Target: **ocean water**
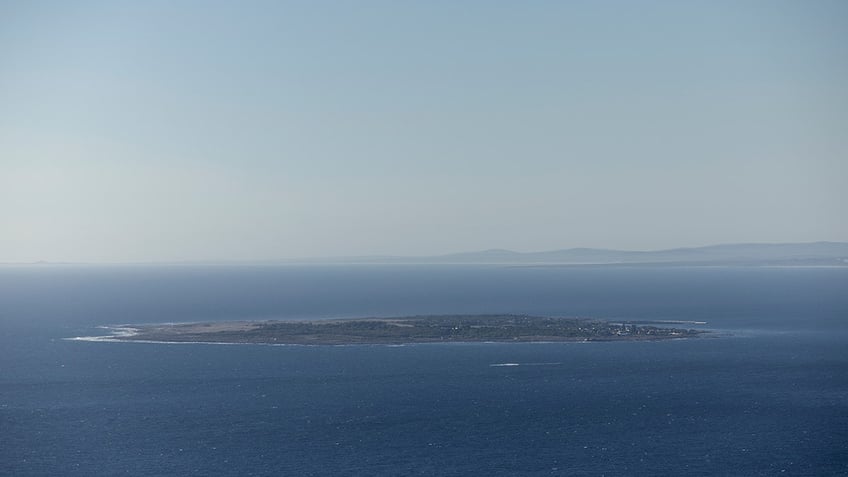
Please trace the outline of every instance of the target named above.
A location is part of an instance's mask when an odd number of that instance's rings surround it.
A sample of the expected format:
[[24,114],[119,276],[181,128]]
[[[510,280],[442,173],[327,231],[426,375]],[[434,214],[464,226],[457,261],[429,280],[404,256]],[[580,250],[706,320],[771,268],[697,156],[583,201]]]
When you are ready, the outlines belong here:
[[[117,267],[0,267],[0,475],[235,475],[481,475],[494,476],[607,475],[848,475],[848,269],[571,267],[545,268],[430,266],[292,267]],[[442,313],[517,313],[621,319],[706,321],[713,334],[706,338],[653,342],[515,344],[449,344],[327,347],[74,342],[62,338],[98,333],[103,324],[277,318],[281,319],[409,315]]]

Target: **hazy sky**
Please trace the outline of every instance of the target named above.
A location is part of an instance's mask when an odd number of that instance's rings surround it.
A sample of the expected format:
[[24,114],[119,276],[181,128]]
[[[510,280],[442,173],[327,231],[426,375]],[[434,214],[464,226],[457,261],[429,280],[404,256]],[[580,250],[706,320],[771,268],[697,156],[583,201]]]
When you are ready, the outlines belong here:
[[340,2],[34,1],[0,1],[0,261],[124,261],[270,258],[378,254],[432,254],[498,247],[531,251],[581,246],[652,249],[726,242],[848,240],[848,1],[565,2],[433,1]]

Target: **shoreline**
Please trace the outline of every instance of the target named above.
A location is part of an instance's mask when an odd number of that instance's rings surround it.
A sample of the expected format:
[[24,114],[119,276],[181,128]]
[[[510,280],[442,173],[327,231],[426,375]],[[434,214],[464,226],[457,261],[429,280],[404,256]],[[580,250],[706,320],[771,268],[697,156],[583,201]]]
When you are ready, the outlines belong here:
[[104,342],[136,342],[170,344],[196,343],[215,344],[312,345],[318,346],[379,345],[400,346],[414,344],[445,343],[550,343],[575,342],[656,341],[697,337],[709,331],[654,326],[676,324],[705,325],[705,322],[683,321],[652,322],[648,325],[643,321],[610,321],[582,318],[560,318],[519,315],[434,315],[379,318],[205,322],[103,326],[98,327],[110,331],[109,335],[64,338],[73,341]]

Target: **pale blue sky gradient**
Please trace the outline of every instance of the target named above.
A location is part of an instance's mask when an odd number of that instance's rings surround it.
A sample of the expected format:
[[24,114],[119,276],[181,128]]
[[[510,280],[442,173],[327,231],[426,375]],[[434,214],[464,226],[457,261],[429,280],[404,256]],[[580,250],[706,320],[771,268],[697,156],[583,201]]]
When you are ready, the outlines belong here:
[[529,251],[585,246],[634,249],[654,249],[726,242],[848,240],[848,186],[848,2],[764,2],[396,2],[21,2],[0,1],[0,262],[41,260],[70,261],[240,260],[376,254],[424,255],[498,247]]

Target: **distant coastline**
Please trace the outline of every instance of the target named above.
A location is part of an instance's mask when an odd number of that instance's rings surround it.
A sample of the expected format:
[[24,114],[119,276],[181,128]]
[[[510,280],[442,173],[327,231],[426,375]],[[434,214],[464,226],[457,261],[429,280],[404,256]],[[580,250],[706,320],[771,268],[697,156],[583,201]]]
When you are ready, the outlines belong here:
[[743,243],[644,251],[591,248],[574,248],[535,252],[518,252],[510,250],[498,249],[430,256],[393,256],[387,255],[369,256],[324,257],[290,259],[222,260],[144,261],[103,263],[62,261],[0,262],[0,266],[66,266],[75,265],[98,266],[116,265],[135,266],[220,266],[225,265],[244,266],[321,265],[490,265],[542,267],[589,266],[667,267],[738,267],[841,268],[848,267],[848,242],[821,242],[800,243]]
[[184,343],[326,345],[371,344],[397,345],[402,344],[463,342],[558,342],[581,341],[636,341],[674,339],[695,337],[707,332],[701,330],[656,326],[652,324],[682,324],[701,325],[706,323],[681,321],[667,322],[618,322],[581,318],[561,318],[520,315],[437,315],[433,316],[418,316],[301,321],[272,320],[268,321],[243,321],[141,325],[125,325],[102,328],[110,330],[110,335],[69,338],[82,341]]

